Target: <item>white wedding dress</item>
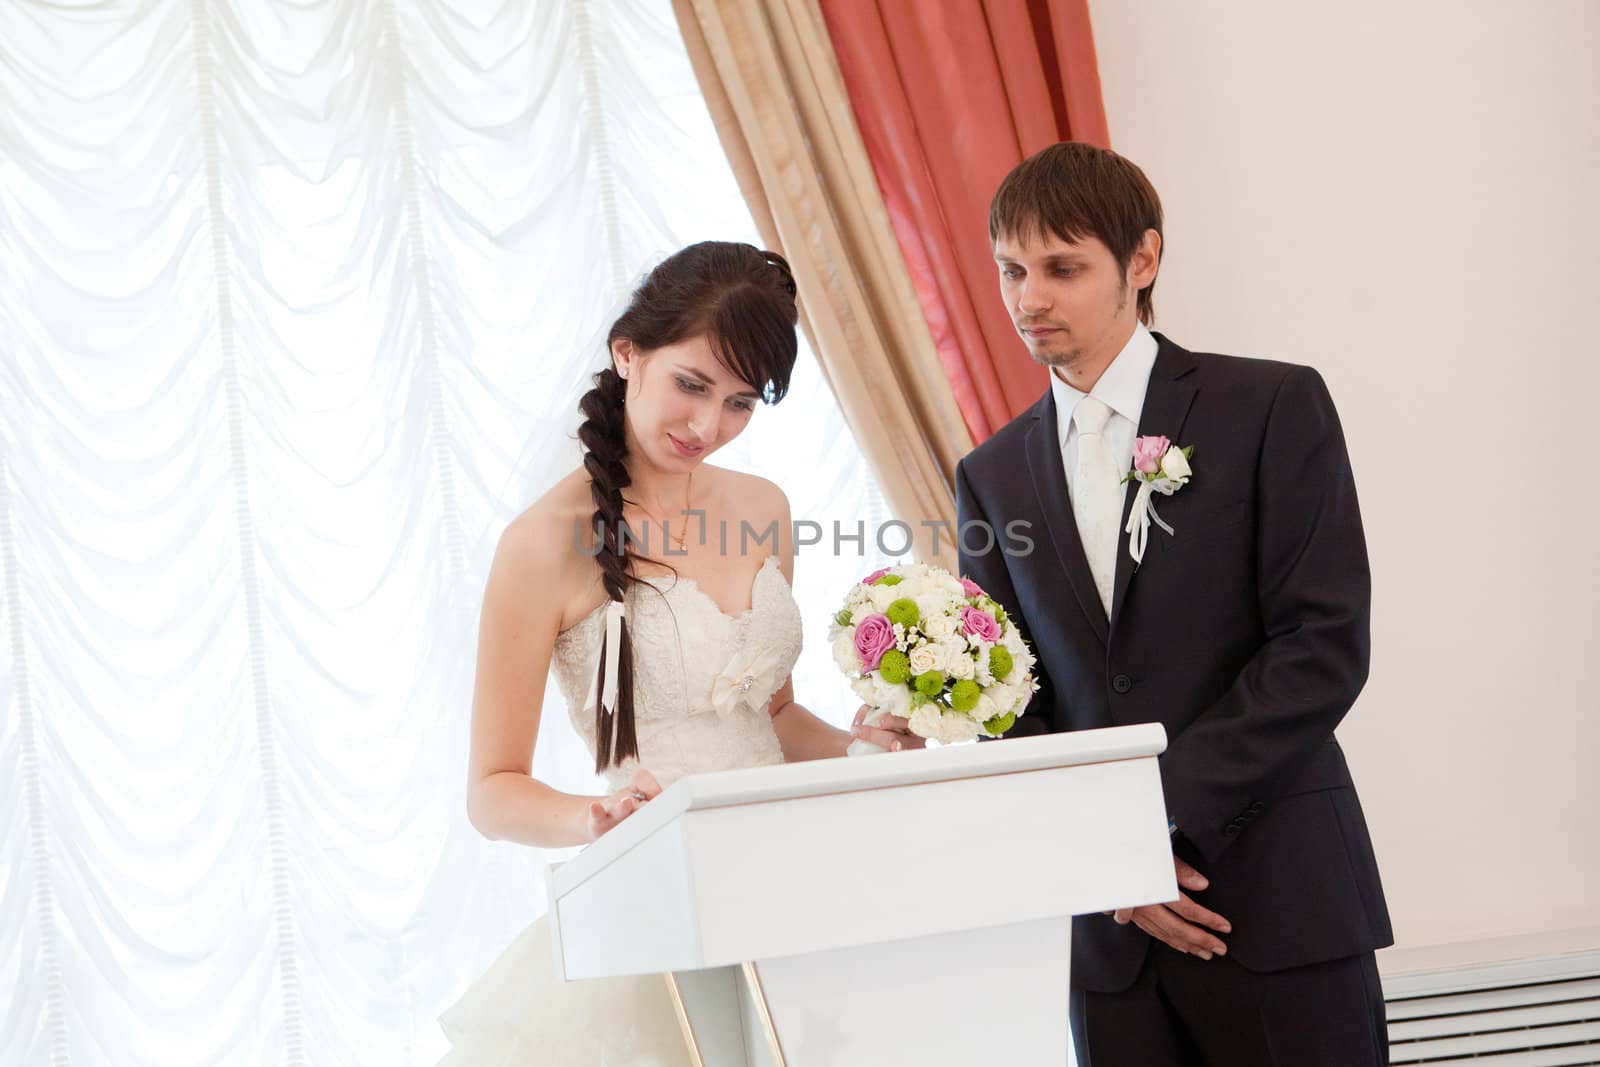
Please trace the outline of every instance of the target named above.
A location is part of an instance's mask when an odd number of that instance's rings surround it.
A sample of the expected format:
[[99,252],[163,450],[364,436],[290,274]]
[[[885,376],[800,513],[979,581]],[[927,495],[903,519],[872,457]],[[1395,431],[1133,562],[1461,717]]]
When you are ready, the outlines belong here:
[[[622,788],[637,765],[652,771],[664,789],[686,774],[782,763],[782,752],[768,712],[770,698],[788,677],[801,650],[802,628],[798,607],[774,555],[764,560],[752,583],[751,608],[737,616],[727,616],[691,578],[647,578],[656,591],[635,588],[626,607],[633,649],[635,722],[640,757],[607,771],[610,789]],[[691,1063],[664,977],[658,975],[564,982],[558,976],[546,918],[527,928],[440,1021],[453,1048],[440,1067],[686,1067]],[[559,635],[553,652],[557,680],[571,710],[572,721],[593,755],[595,734],[592,710],[582,707],[596,671],[604,629],[605,604]]]

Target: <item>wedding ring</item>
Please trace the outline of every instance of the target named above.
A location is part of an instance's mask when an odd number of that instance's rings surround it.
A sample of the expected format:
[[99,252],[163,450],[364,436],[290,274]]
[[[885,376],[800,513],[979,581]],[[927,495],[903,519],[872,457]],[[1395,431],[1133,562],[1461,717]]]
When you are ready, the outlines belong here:
[[649,798],[642,791],[635,789],[630,794],[632,798],[641,801],[645,801]]

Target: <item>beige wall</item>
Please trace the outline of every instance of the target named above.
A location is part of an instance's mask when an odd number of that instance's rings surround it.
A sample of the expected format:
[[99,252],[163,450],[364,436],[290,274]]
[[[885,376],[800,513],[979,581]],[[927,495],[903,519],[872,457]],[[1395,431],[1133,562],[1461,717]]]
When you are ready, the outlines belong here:
[[1374,666],[1368,689],[1342,730],[1377,843],[1401,946],[1600,924],[1600,631],[1594,546],[1600,545],[1600,450],[1591,431],[1600,402],[1600,349],[1589,321],[1600,298],[1600,69],[1598,0],[1356,0],[1340,4],[1247,0],[1094,0],[1091,4],[1113,145],[1145,168],[1165,199],[1168,250],[1157,292],[1158,328],[1190,347],[1310,363],[1326,375],[1344,419],[1364,508],[1375,581]]

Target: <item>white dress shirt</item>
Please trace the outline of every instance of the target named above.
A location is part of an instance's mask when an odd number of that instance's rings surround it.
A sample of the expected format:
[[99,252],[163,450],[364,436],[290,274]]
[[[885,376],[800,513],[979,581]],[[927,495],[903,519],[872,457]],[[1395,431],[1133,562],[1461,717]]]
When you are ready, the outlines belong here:
[[1057,410],[1059,442],[1070,497],[1073,491],[1076,467],[1076,426],[1071,416],[1080,400],[1087,395],[1093,395],[1113,411],[1104,432],[1107,444],[1126,460],[1123,471],[1132,470],[1132,448],[1137,432],[1148,383],[1158,352],[1158,342],[1143,323],[1136,323],[1134,333],[1088,394],[1067,385],[1053,370],[1049,378]]

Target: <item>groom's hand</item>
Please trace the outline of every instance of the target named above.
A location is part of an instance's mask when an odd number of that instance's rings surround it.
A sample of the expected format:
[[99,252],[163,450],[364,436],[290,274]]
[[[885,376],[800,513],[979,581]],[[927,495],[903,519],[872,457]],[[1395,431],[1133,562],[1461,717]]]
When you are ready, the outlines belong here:
[[856,713],[852,728],[852,734],[855,738],[869,742],[891,752],[909,748],[926,748],[926,740],[910,731],[908,718],[885,714],[874,727],[865,725],[864,720],[872,708],[864,703]]
[[[1146,933],[1179,951],[1209,960],[1215,955],[1226,955],[1226,945],[1210,932],[1231,933],[1231,924],[1223,917],[1201,906],[1180,891],[1177,902],[1126,909],[1120,909],[1114,913],[1115,922],[1125,925],[1131,921]],[[1205,876],[1184,861],[1174,857],[1179,886],[1194,891],[1204,890],[1209,883]]]

